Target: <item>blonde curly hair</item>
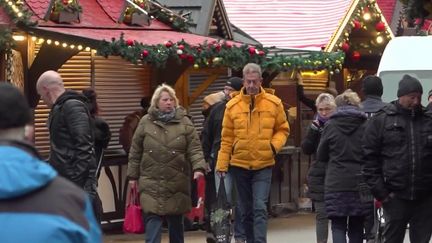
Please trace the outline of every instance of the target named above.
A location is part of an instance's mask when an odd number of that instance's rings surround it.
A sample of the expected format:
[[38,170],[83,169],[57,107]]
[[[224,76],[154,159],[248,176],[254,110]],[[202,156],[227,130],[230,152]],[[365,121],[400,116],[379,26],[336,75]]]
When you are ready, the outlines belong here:
[[346,106],[349,105],[359,107],[361,102],[361,100],[357,93],[351,90],[352,89],[348,89],[343,92],[343,93],[339,95],[335,98],[335,102],[338,107],[342,106]]

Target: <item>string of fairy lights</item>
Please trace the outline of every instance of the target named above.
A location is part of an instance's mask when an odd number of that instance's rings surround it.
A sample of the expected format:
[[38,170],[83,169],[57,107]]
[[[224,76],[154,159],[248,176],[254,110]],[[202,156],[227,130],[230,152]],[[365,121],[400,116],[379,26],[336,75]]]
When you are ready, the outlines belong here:
[[34,36],[32,36],[30,37],[33,42],[38,44],[41,45],[44,43],[48,45],[52,45],[53,46],[67,48],[71,49],[75,49],[79,51],[85,51],[94,53],[98,53],[96,49],[92,49],[91,47],[80,44],[73,44],[58,40],[48,39],[40,37]]

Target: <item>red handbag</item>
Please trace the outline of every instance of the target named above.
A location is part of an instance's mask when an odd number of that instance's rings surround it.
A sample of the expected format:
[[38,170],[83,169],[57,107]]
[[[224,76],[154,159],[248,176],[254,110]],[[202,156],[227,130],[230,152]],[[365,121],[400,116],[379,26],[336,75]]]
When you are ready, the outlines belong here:
[[129,194],[129,199],[126,208],[125,212],[125,216],[123,226],[123,231],[126,233],[130,233],[139,234],[144,233],[144,224],[143,220],[141,207],[139,201],[139,197],[137,189],[137,184],[134,184],[131,188]]

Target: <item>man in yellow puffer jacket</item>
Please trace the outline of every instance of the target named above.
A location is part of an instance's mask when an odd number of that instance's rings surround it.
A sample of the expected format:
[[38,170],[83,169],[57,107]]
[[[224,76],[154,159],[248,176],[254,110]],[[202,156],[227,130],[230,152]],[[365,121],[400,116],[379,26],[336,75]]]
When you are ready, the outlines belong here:
[[273,90],[261,88],[262,78],[261,68],[256,64],[250,63],[243,68],[243,87],[238,94],[227,103],[222,126],[222,134],[221,147],[218,154],[216,169],[222,178],[229,169],[232,174],[237,187],[239,205],[243,215],[242,220],[247,238],[247,242],[260,243],[266,242],[267,222],[267,209],[266,205],[270,191],[272,172],[272,168],[275,164],[274,157],[279,150],[283,147],[289,134],[289,127],[281,100],[273,95]]

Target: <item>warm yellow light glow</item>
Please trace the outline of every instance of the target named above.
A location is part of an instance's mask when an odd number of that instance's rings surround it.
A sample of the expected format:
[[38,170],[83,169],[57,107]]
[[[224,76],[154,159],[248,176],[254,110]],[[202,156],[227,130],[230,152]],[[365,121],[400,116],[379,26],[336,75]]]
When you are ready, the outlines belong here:
[[54,44],[57,46],[60,44],[59,41],[55,41]]
[[62,46],[63,47],[67,47],[67,43],[63,43]]
[[23,35],[13,35],[13,39],[16,41],[24,41],[25,40],[25,36]]
[[379,44],[383,43],[384,40],[382,36],[378,36],[376,39],[377,43]]
[[323,70],[319,71],[303,71],[301,72],[302,76],[321,76],[326,74],[327,72],[326,70]]
[[93,49],[91,50],[93,54],[96,54],[97,52],[97,50],[95,49]]
[[36,41],[37,39],[37,37],[33,36],[31,38],[32,41]]
[[43,38],[39,38],[37,42],[38,44],[42,44],[45,40]]
[[82,50],[83,49],[82,45],[78,45],[77,48],[78,50]]
[[52,41],[53,40],[49,39],[45,42],[50,45],[52,42]]
[[367,21],[371,19],[371,16],[369,12],[365,13],[364,12],[363,18],[366,22]]
[[18,17],[22,17],[24,15],[20,12],[18,12],[17,15]]
[[75,48],[75,45],[70,45],[70,48],[73,49]]
[[87,47],[86,46],[85,51],[90,51],[92,49],[89,47]]

